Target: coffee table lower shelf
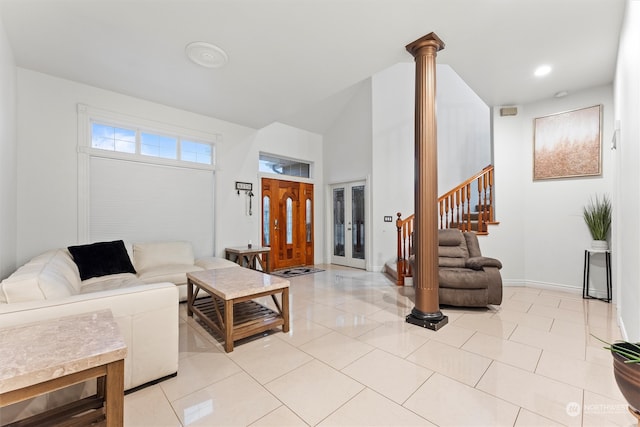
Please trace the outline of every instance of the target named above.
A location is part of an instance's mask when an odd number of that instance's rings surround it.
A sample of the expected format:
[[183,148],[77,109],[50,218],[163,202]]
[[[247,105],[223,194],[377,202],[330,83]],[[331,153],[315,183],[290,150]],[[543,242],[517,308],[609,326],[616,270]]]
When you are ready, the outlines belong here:
[[211,296],[194,300],[192,308],[193,313],[197,315],[205,324],[225,339],[225,349],[228,353],[233,350],[233,342],[241,339],[282,326],[284,332],[288,332],[288,324],[285,329],[285,322],[283,316],[279,313],[253,300],[232,303],[233,319],[233,324],[232,328],[225,328],[225,322],[226,316],[224,300]]

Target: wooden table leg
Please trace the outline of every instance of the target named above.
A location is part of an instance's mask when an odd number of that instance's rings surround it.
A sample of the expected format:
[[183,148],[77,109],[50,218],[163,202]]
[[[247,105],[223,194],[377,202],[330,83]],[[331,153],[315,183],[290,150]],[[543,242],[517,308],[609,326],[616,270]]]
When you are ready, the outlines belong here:
[[283,328],[283,332],[289,332],[289,326],[290,321],[289,316],[289,288],[284,288],[282,294],[282,304]]
[[229,352],[233,351],[233,315],[233,307],[234,303],[233,300],[225,300],[225,323],[224,327],[225,335],[225,351]]
[[[256,253],[255,258],[257,260],[257,264],[258,264],[260,265],[261,269],[261,271],[266,273],[266,269],[261,255]],[[257,269],[257,265],[256,264],[256,268],[254,269]]]
[[187,282],[187,314],[189,317],[193,317],[193,313],[192,309],[194,301],[193,290],[193,283],[188,277]]
[[106,427],[115,427],[124,425],[124,360],[119,360],[106,365],[107,372],[106,379],[106,398],[105,403]]
[[251,269],[256,270],[256,254],[249,254],[251,255],[247,255],[247,266]]
[[269,274],[271,269],[270,262],[270,252],[265,252],[264,255],[264,264],[263,268],[265,273]]

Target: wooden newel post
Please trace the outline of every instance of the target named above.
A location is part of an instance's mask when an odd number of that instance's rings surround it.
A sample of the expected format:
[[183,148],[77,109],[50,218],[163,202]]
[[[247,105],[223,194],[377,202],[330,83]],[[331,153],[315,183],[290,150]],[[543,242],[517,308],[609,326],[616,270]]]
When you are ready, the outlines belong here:
[[439,310],[438,283],[438,236],[437,155],[436,106],[436,53],[444,48],[444,44],[434,33],[430,33],[406,46],[407,51],[414,56],[416,65],[415,120],[415,184],[414,252],[415,258],[413,276],[415,291],[415,306],[406,318],[406,322],[434,330],[437,330],[448,323],[448,318]]

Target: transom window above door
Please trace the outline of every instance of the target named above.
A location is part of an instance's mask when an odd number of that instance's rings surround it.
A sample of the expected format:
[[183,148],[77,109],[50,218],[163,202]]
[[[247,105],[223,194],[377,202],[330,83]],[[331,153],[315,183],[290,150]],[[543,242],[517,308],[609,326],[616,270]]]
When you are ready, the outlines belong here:
[[311,164],[303,161],[285,158],[268,154],[260,153],[259,158],[259,172],[269,173],[281,175],[295,176],[296,177],[310,178],[311,172]]

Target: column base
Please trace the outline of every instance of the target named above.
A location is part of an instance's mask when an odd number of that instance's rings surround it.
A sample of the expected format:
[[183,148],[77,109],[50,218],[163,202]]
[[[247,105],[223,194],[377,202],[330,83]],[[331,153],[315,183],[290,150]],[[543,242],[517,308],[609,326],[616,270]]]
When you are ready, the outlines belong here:
[[444,315],[439,311],[436,313],[424,313],[414,308],[410,314],[406,316],[406,322],[415,325],[432,330],[437,331],[448,323],[448,317]]

